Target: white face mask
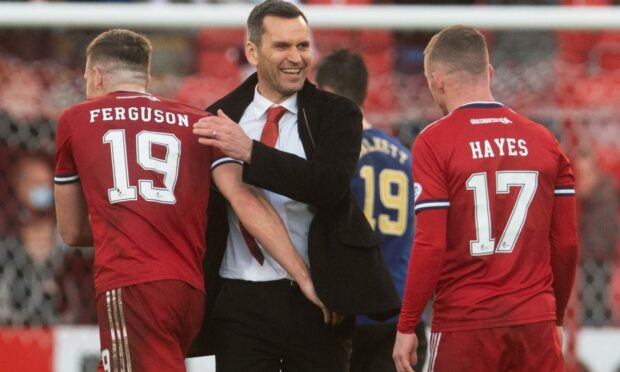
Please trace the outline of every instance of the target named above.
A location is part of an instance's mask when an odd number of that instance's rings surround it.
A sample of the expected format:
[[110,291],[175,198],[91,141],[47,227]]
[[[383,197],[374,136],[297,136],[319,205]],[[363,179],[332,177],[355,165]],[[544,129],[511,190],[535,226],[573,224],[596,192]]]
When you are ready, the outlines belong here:
[[30,207],[36,210],[46,210],[52,207],[54,202],[54,197],[52,188],[48,186],[42,185],[31,188],[28,195],[28,200]]

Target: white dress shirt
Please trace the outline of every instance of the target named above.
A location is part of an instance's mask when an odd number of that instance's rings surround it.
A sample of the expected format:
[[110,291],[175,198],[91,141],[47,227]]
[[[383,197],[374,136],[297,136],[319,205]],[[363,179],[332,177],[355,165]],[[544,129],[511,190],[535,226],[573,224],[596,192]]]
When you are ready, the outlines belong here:
[[[290,278],[286,271],[260,246],[261,251],[266,258],[262,265],[251,255],[240,230],[238,218],[229,205],[228,212],[229,233],[226,250],[220,270],[221,278],[236,279],[251,281],[269,281]],[[298,202],[276,193],[260,189],[263,194],[279,214],[285,225],[291,240],[305,262],[309,265],[308,254],[308,231],[314,213],[308,204]],[[305,159],[306,155],[299,137],[297,118],[298,109],[297,102],[297,93],[278,105],[287,109],[279,122],[279,134],[275,147],[279,150],[297,155]],[[255,89],[254,99],[244,112],[238,124],[250,138],[260,141],[261,133],[267,118],[267,108],[276,105],[264,97]],[[214,162],[213,168],[222,162]]]

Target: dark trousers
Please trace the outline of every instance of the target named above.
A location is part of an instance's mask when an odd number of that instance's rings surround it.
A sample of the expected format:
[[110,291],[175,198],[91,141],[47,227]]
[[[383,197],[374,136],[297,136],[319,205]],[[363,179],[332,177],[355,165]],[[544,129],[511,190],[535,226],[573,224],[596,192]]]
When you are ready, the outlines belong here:
[[224,280],[224,284],[218,296],[213,314],[216,326],[216,372],[348,372],[354,317],[349,317],[336,327],[324,325],[322,311],[305,298],[298,286],[289,280],[282,280],[266,282],[253,282],[237,280]]
[[[355,329],[353,339],[353,349],[351,359],[351,372],[395,372],[396,370],[392,355],[397,329],[397,323],[382,323],[370,325],[358,325]],[[425,324],[421,321],[418,325],[415,330],[418,340],[418,344],[417,353],[418,361],[414,369],[417,372],[422,371],[425,361],[427,353],[427,339],[425,331]]]

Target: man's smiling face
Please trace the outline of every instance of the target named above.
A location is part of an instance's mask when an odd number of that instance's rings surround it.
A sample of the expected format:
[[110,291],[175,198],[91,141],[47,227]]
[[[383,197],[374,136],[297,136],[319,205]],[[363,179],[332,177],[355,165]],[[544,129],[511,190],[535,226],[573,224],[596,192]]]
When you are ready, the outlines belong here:
[[290,19],[271,16],[266,16],[263,21],[264,32],[261,37],[260,46],[248,41],[246,48],[246,54],[250,63],[256,66],[259,80],[258,89],[260,94],[275,103],[279,103],[302,88],[304,83],[311,60],[309,29],[303,18],[299,17]]

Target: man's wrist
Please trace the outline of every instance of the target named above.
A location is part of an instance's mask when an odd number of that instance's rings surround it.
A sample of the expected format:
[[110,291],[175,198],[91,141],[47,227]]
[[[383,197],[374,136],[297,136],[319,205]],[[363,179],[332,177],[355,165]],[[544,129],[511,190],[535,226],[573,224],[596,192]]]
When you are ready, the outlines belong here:
[[254,140],[250,140],[248,148],[245,155],[243,159],[240,159],[245,163],[249,164],[251,163],[251,159],[254,142]]

